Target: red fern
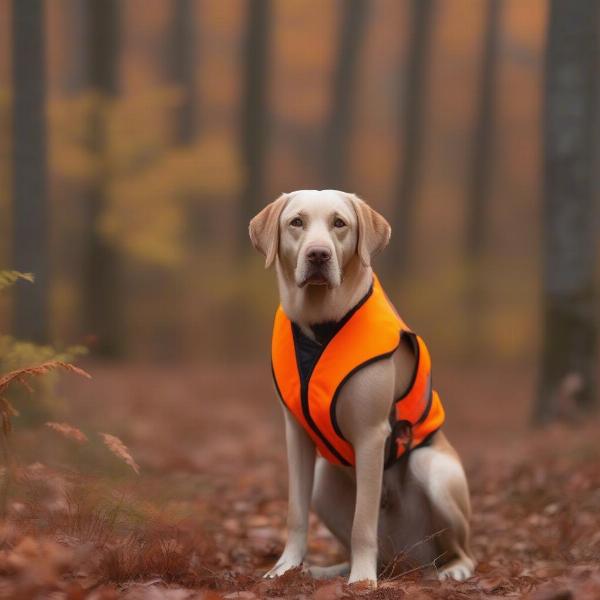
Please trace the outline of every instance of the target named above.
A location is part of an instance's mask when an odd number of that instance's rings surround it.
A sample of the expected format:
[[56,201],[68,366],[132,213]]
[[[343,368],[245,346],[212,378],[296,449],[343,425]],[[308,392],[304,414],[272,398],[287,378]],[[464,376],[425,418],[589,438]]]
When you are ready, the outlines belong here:
[[84,370],[69,363],[57,360],[50,360],[36,366],[17,369],[8,373],[0,378],[0,395],[13,383],[17,382],[29,389],[32,389],[25,378],[29,376],[39,376],[44,375],[53,370],[63,369],[84,377],[91,379],[91,375]]

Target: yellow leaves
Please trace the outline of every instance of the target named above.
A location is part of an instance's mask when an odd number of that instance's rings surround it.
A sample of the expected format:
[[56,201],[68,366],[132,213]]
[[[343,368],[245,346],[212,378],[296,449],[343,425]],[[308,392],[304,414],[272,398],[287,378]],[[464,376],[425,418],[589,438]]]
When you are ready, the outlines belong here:
[[13,285],[16,281],[20,280],[24,280],[33,283],[34,281],[34,277],[32,273],[23,273],[18,271],[0,270],[0,290],[5,289]]
[[240,183],[237,156],[225,139],[216,136],[192,146],[171,150],[151,168],[135,169],[116,178],[110,188],[109,203],[107,209],[100,222],[100,231],[130,256],[142,261],[163,266],[179,265],[186,251],[182,247],[187,220],[186,209],[190,202],[199,201],[199,196],[214,198],[216,196],[236,194]]
[[78,182],[86,181],[92,179],[98,171],[98,160],[92,151],[90,140],[91,123],[95,114],[109,110],[110,102],[93,93],[87,93],[74,98],[63,99],[51,103],[48,109],[48,117],[50,125],[49,148],[50,169],[65,178]]
[[113,99],[103,98],[97,94],[87,93],[75,99],[57,101],[51,108],[52,128],[52,166],[64,177],[85,185],[98,182],[107,188],[107,204],[98,225],[101,234],[128,256],[146,263],[168,267],[180,264],[185,253],[184,244],[188,208],[191,202],[211,202],[226,196],[231,197],[237,194],[241,183],[240,162],[234,140],[229,139],[223,132],[206,131],[194,145],[176,146],[172,144],[171,119],[182,98],[182,90],[174,87],[165,87],[159,90]]
[[165,266],[169,266],[179,263],[183,254],[181,241],[184,224],[184,215],[180,203],[173,201],[166,188],[166,182],[160,175],[160,171],[147,170],[136,176],[121,179],[112,186],[107,209],[100,219],[99,227],[102,234],[129,255],[142,261]]

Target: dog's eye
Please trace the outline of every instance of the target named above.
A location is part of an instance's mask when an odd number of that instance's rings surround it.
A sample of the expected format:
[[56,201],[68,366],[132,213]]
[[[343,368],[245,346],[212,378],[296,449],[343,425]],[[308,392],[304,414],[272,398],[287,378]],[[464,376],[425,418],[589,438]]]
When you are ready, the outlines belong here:
[[295,217],[290,223],[290,225],[294,227],[301,227],[303,226],[303,222],[301,218]]
[[334,227],[338,228],[342,228],[346,226],[346,223],[340,218],[336,218],[334,222]]

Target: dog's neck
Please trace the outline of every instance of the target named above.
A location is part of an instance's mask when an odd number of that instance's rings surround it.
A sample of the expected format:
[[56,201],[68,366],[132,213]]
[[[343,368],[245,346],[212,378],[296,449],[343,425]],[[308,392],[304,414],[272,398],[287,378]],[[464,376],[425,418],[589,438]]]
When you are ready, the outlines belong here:
[[296,323],[307,336],[316,339],[311,327],[320,324],[340,321],[367,293],[372,283],[373,276],[372,269],[363,265],[358,258],[351,260],[345,267],[340,287],[332,288],[322,285],[309,285],[301,288],[296,285],[292,273],[288,273],[278,264],[276,269],[281,303],[283,310],[290,320]]

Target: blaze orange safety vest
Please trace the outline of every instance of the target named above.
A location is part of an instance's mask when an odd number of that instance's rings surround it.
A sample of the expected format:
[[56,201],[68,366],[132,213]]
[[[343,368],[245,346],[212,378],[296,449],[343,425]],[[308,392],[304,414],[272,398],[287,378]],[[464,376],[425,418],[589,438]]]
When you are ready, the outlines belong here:
[[423,340],[407,328],[389,301],[375,275],[373,284],[364,298],[337,323],[314,328],[318,337],[319,328],[327,330],[321,344],[305,336],[298,326],[289,320],[280,305],[276,313],[272,341],[272,370],[276,388],[281,400],[314,441],[321,455],[335,465],[355,465],[354,449],[341,431],[336,418],[336,404],[341,390],[348,379],[360,369],[376,361],[389,358],[399,346],[402,336],[407,336],[416,355],[416,365],[412,380],[404,394],[394,402],[390,416],[392,430],[386,450],[386,468],[392,464],[406,452],[425,443],[443,425],[445,413],[437,392],[432,388],[430,355]]

